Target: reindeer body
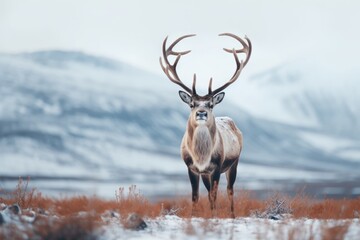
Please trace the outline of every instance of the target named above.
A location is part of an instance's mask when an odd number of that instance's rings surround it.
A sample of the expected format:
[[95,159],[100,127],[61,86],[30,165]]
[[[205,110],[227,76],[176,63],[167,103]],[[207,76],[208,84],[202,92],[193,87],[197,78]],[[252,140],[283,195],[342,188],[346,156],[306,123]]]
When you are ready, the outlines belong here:
[[[217,189],[221,173],[226,173],[227,181],[227,191],[230,202],[230,208],[231,216],[234,217],[233,187],[237,173],[237,168],[243,144],[242,133],[236,126],[232,119],[225,117],[215,118],[212,112],[213,108],[222,101],[225,95],[222,91],[236,80],[247,63],[251,54],[251,42],[247,37],[245,41],[235,35],[228,33],[224,33],[219,36],[229,36],[234,38],[242,44],[243,48],[239,50],[235,50],[223,49],[233,54],[237,67],[235,72],[231,79],[222,86],[212,92],[212,79],[210,79],[208,94],[204,96],[197,95],[195,87],[196,81],[196,74],[194,77],[192,89],[186,86],[180,79],[176,71],[176,67],[181,56],[191,51],[179,52],[174,52],[172,49],[178,42],[185,38],[195,36],[193,35],[186,35],[177,39],[167,49],[166,46],[167,37],[163,43],[163,54],[165,66],[160,57],[160,63],[163,70],[170,80],[183,88],[187,92],[179,91],[179,96],[184,102],[190,106],[191,110],[187,125],[186,131],[183,137],[181,145],[181,156],[188,168],[188,173],[192,188],[193,213],[195,212],[199,196],[199,180],[201,176],[203,182],[208,191],[210,205],[213,215],[216,208]],[[245,61],[239,61],[236,53],[245,53],[246,57]],[[168,58],[171,54],[177,56],[173,64],[170,64]]]
[[212,211],[216,208],[215,202],[216,202],[217,189],[219,182],[221,173],[226,173],[227,179],[227,189],[230,202],[230,206],[231,216],[234,217],[233,188],[237,173],[237,167],[243,143],[242,133],[236,126],[231,118],[225,117],[214,118],[214,121],[208,126],[204,124],[193,126],[190,115],[187,128],[182,141],[181,148],[181,156],[188,168],[189,177],[192,187],[193,215],[199,198],[199,176],[201,176],[204,184],[208,191],[208,197],[210,202],[210,206]]
[[189,120],[188,125],[181,144],[181,156],[187,165],[194,173],[201,174],[208,174],[214,171],[216,166],[220,167],[220,173],[226,172],[239,159],[243,143],[242,133],[236,126],[231,118],[227,117],[216,117],[214,123],[215,123],[210,129],[205,126],[192,126]]

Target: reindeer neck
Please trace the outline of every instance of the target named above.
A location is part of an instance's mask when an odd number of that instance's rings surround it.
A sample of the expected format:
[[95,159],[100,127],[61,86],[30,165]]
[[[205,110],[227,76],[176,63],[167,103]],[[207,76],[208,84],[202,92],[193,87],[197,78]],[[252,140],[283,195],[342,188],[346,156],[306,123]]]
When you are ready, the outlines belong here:
[[216,126],[198,125],[194,126],[188,123],[187,131],[186,136],[187,134],[186,148],[192,158],[194,165],[201,171],[207,168],[210,162],[211,156],[214,149],[214,146],[216,142]]
[[209,125],[192,125],[189,121],[187,129],[188,141],[187,140],[188,149],[191,149],[191,152],[196,155],[200,156],[211,154],[214,144],[215,144],[217,135],[216,134],[217,130],[216,128],[215,121],[213,121],[213,125],[207,126]]

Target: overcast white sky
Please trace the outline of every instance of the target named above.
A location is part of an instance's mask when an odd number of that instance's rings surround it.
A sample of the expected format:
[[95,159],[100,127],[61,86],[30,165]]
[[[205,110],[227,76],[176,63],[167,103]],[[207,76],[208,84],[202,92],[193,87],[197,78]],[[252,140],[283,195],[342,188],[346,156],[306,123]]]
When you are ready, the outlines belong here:
[[253,42],[253,55],[244,74],[251,74],[276,65],[298,58],[310,59],[318,58],[331,68],[341,65],[344,69],[357,67],[358,63],[360,36],[359,32],[360,14],[360,0],[302,0],[297,1],[275,0],[241,0],[205,1],[183,0],[179,1],[161,0],[97,0],[85,0],[81,1],[67,0],[0,0],[0,52],[16,52],[55,49],[77,50],[122,60],[162,75],[158,62],[162,41],[167,34],[172,40],[183,34],[194,33],[198,34],[197,38],[187,39],[178,49],[190,49],[194,51],[182,59],[179,67],[185,76],[191,78],[193,72],[200,73],[200,77],[208,79],[211,75],[217,78],[227,78],[231,76],[235,67],[232,56],[222,51],[222,47],[236,47],[238,43],[216,35],[223,32],[231,32],[242,36],[247,35]]

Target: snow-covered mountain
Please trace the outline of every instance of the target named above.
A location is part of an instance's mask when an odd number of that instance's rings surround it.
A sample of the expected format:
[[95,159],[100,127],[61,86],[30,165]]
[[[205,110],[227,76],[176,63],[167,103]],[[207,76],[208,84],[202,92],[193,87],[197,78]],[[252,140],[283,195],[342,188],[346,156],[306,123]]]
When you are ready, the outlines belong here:
[[253,109],[256,109],[258,114],[265,117],[300,126],[313,126],[324,129],[330,128],[340,134],[349,135],[360,132],[359,122],[357,120],[360,115],[360,109],[357,104],[360,100],[360,85],[357,83],[360,72],[356,69],[349,73],[326,67],[320,67],[322,65],[309,61],[296,61],[285,64],[254,75],[245,83],[246,91],[253,93],[258,93],[252,98],[256,97],[258,105]]
[[252,76],[245,84],[245,92],[257,93],[247,96],[254,105],[252,113],[267,119],[292,125],[305,128],[306,132],[300,131],[298,135],[306,142],[309,143],[327,153],[344,159],[345,161],[351,159],[360,164],[360,109],[358,105],[360,101],[360,85],[357,83],[359,74],[357,68],[351,71],[345,72],[338,69],[322,68],[321,64],[317,64],[312,61],[295,61]]
[[[179,156],[179,145],[185,128],[189,109],[178,99],[177,88],[162,76],[158,76],[120,62],[79,52],[45,51],[13,55],[5,54],[0,55],[0,179],[0,186],[8,187],[10,181],[20,176],[31,176],[35,185],[43,191],[64,189],[89,191],[111,195],[118,186],[134,184],[149,195],[173,195],[190,191],[186,168]],[[273,102],[282,102],[271,111],[249,112],[227,98],[215,111],[216,115],[227,115],[233,118],[244,133],[245,144],[239,169],[238,185],[248,189],[272,188],[275,181],[281,187],[291,182],[357,179],[360,158],[359,124],[357,120],[360,115],[355,105],[348,104],[348,100],[327,92],[300,90],[302,72],[293,75],[293,69],[284,66],[258,74],[249,80],[248,88],[252,88],[262,98],[272,97]],[[288,117],[279,120],[271,114]],[[272,81],[283,82],[276,86]]]

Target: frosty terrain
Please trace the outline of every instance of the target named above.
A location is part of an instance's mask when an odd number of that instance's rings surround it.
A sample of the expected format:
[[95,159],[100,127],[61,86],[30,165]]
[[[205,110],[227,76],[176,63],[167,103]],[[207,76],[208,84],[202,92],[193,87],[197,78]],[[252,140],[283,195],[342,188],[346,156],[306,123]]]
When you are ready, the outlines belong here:
[[[103,240],[122,239],[226,239],[293,239],[312,239],[317,240],[330,238],[339,239],[357,239],[360,233],[360,224],[359,219],[339,220],[297,219],[292,219],[290,215],[279,220],[261,219],[253,217],[230,219],[225,219],[181,218],[175,215],[165,215],[154,219],[146,218],[142,220],[144,223],[142,228],[137,230],[124,227],[124,223],[120,221],[120,214],[103,214],[102,221],[104,225],[87,235],[86,239],[99,239]],[[11,236],[15,228],[16,233],[19,238],[28,239],[27,234],[34,231],[33,224],[36,224],[37,215],[34,211],[25,210],[28,213],[24,215],[21,209],[14,209],[14,206],[0,206],[3,210],[0,211],[0,228],[2,236]],[[52,222],[59,218],[58,216],[47,216],[47,221]],[[82,215],[90,214],[83,212]]]

